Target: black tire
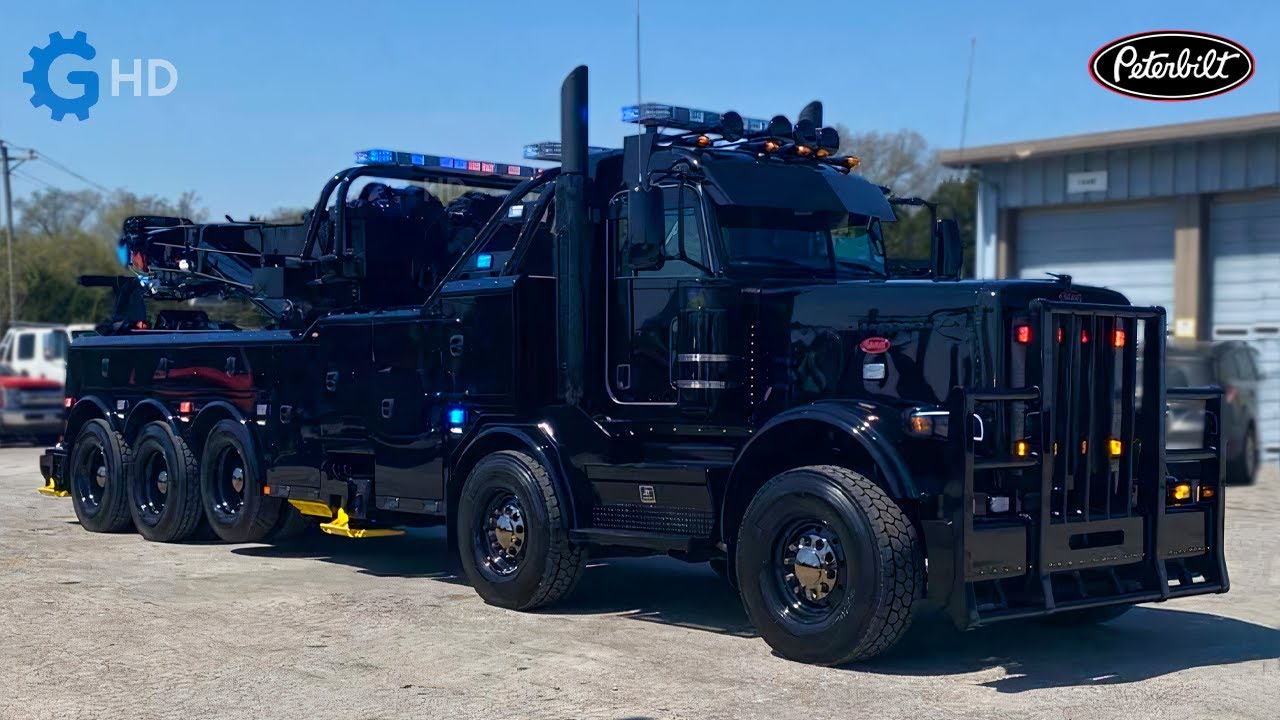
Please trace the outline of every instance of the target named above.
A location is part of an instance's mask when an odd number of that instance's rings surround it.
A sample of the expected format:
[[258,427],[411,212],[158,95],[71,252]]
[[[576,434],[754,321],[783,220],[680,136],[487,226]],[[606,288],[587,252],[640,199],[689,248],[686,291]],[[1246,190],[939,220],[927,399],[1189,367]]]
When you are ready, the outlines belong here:
[[222,420],[215,424],[204,443],[199,472],[202,503],[209,526],[220,540],[235,543],[261,542],[277,527],[281,512],[281,500],[263,494],[264,476],[253,439],[243,425],[233,420]]
[[147,540],[159,542],[178,542],[190,539],[204,519],[197,461],[186,442],[165,422],[152,422],[145,425],[134,440],[128,486],[129,509],[138,532]]
[[1228,460],[1226,477],[1227,483],[1247,485],[1252,484],[1255,480],[1260,459],[1255,427],[1249,426],[1241,438],[1241,449],[1237,456]]
[[318,517],[305,515],[286,502],[281,505],[280,516],[276,526],[268,536],[267,539],[272,542],[283,542],[299,538],[311,530],[318,527],[320,521]]
[[130,449],[119,433],[115,432],[105,420],[95,419],[85,423],[76,437],[69,452],[67,463],[67,482],[76,515],[82,527],[93,532],[118,532],[130,526],[131,522],[128,499],[127,472],[130,465]]
[[1128,612],[1134,606],[1121,604],[1095,607],[1057,613],[1036,619],[1039,623],[1061,627],[1075,627],[1105,623],[1116,619]]
[[914,526],[898,507],[874,482],[849,469],[832,466],[810,466],[784,472],[766,483],[753,498],[744,517],[735,550],[739,590],[749,618],[764,639],[780,656],[801,662],[830,665],[869,659],[891,648],[907,630],[922,584],[922,553]]
[[[457,509],[457,538],[463,569],[473,587],[487,603],[511,609],[526,610],[554,603],[569,593],[579,580],[586,560],[586,550],[570,542],[562,504],[547,469],[527,454],[511,451],[500,451],[483,458],[466,479]],[[503,541],[509,550],[500,550],[493,545]]]

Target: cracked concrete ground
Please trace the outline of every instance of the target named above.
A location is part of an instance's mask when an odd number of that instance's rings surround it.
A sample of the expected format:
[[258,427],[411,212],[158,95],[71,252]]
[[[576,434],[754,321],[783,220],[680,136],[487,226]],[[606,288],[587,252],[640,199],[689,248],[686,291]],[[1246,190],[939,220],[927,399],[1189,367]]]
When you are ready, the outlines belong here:
[[1019,622],[958,634],[937,618],[920,619],[895,651],[872,662],[841,669],[809,667],[779,659],[752,632],[734,593],[706,567],[662,558],[593,561],[576,593],[558,608],[525,615],[489,607],[461,580],[438,529],[364,542],[318,535],[290,545],[152,544],[131,533],[105,535],[83,532],[68,501],[38,496],[37,448],[0,449],[0,719],[317,718],[888,718],[1273,718],[1280,703],[1280,566],[1276,528],[1280,474],[1271,466],[1255,487],[1229,489],[1228,553],[1233,591],[1137,609],[1106,627],[1069,630]]

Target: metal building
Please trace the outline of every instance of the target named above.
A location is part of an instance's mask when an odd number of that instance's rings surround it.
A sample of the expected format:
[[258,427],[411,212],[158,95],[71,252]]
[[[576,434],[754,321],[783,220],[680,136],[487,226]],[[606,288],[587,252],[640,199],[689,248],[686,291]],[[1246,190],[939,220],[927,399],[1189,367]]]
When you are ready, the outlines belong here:
[[945,166],[977,170],[979,181],[976,260],[980,277],[1043,277],[1047,271],[1068,273],[1081,283],[1104,285],[1124,292],[1135,304],[1165,306],[1174,336],[1204,340],[1244,339],[1258,347],[1266,374],[1259,441],[1271,460],[1280,454],[1280,112],[1242,117],[943,151],[941,158]]

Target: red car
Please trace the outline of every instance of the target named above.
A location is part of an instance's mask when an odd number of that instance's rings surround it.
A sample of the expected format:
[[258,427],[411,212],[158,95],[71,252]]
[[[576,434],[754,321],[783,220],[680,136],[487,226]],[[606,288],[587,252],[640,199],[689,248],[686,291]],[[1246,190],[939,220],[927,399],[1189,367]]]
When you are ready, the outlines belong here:
[[18,375],[9,365],[0,364],[0,439],[8,439],[19,436],[36,438],[42,441],[55,441],[63,426],[63,386],[57,381]]

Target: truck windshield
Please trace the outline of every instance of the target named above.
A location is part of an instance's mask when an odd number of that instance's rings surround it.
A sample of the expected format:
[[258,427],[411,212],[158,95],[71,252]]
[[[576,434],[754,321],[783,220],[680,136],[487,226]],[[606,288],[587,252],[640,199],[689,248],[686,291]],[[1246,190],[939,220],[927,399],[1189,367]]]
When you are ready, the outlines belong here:
[[844,279],[886,276],[883,240],[879,220],[862,215],[827,212],[798,213],[791,210],[734,206],[718,206],[717,215],[726,268],[731,271],[755,274]]

